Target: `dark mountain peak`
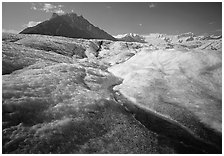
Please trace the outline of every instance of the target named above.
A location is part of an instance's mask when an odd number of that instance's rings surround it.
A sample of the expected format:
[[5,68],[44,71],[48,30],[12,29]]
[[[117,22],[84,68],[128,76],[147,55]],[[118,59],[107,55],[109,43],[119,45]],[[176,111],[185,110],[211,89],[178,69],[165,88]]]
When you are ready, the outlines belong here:
[[88,21],[81,15],[77,15],[76,13],[67,13],[61,16],[64,18],[68,18],[73,20],[76,19]]
[[59,16],[57,13],[53,13],[50,19],[51,19],[55,18]]
[[67,13],[63,16],[66,16],[72,18],[77,18],[79,16],[77,14],[72,12],[73,13]]
[[75,13],[69,13],[61,14],[53,13],[50,19],[52,19],[56,17],[60,17],[58,16],[62,17],[63,15],[63,17],[72,18],[76,18],[79,16]]
[[53,13],[51,18],[50,19],[39,24],[33,27],[30,27],[23,30],[20,34],[38,34],[56,36],[61,36],[75,38],[94,39],[101,39],[116,40],[116,39],[101,29],[97,27],[96,27],[87,20],[81,15],[76,15],[78,14],[71,12],[73,13],[68,13],[60,15],[61,14]]
[[79,17],[84,19],[84,16],[83,18],[82,13]]
[[72,13],[61,14],[63,15],[59,15],[57,16],[62,16],[63,18],[76,19],[80,19],[87,20],[81,15],[79,15],[75,13],[71,12]]

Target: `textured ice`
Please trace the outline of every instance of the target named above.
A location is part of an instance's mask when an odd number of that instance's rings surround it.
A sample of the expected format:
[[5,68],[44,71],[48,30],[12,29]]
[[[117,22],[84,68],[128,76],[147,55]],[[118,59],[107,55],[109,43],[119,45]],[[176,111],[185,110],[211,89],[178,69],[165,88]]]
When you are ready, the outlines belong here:
[[94,40],[74,39],[62,37],[39,35],[17,35],[4,33],[2,40],[2,64],[3,68],[2,85],[2,133],[3,153],[102,153],[182,153],[182,147],[189,148],[185,145],[145,126],[136,119],[136,115],[132,114],[115,95],[113,89],[119,90],[121,95],[128,99],[134,105],[140,106],[144,110],[151,110],[160,115],[171,120],[176,121],[197,136],[213,144],[217,145],[217,135],[208,134],[208,128],[221,135],[221,73],[222,62],[221,57],[221,39],[204,40],[199,43],[195,40],[182,44],[177,44],[164,42],[157,44],[164,36],[160,34],[154,35],[155,43],[144,43],[102,40]]

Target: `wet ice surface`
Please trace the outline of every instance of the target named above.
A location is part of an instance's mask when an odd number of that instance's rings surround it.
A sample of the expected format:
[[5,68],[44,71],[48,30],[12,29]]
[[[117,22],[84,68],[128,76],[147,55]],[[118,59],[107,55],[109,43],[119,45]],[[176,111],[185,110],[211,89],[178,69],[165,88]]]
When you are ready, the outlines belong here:
[[191,51],[183,52],[174,50],[144,51],[137,54],[124,63],[109,68],[109,71],[124,79],[123,83],[115,88],[118,90],[126,97],[141,108],[154,112],[170,120],[176,121],[188,129],[194,134],[204,139],[217,145],[221,143],[220,135],[216,135],[215,133],[221,133],[221,113],[222,104],[221,85],[221,66],[222,62],[221,57],[221,52],[201,51]]
[[[36,35],[11,35],[3,34],[3,65],[2,94],[3,124],[2,122],[3,153],[220,153],[221,139],[221,51],[203,51],[197,50],[191,51],[165,50],[155,51],[155,47],[148,44],[90,40],[74,39]],[[112,90],[118,90],[119,96]]]

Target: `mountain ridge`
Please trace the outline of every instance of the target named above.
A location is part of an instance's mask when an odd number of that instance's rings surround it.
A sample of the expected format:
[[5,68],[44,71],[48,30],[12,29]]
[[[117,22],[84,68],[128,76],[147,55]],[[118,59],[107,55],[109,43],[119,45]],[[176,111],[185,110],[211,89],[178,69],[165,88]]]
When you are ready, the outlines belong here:
[[60,36],[75,38],[92,39],[101,39],[116,40],[115,38],[103,30],[97,27],[96,27],[87,20],[81,15],[79,16],[75,13],[69,13],[61,15],[59,15],[55,13],[53,13],[50,19],[43,22],[33,27],[28,27],[23,30],[18,34],[39,34],[43,35]]
[[150,43],[148,42],[148,38],[150,38],[164,40],[166,42],[177,42],[182,43],[183,41],[186,42],[196,40],[217,40],[222,38],[222,35],[210,35],[198,36],[191,32],[185,32],[187,33],[183,33],[176,35],[170,35],[158,33],[151,33],[147,35],[141,35],[134,33],[121,34],[114,36],[117,39],[123,41],[129,42],[133,42]]

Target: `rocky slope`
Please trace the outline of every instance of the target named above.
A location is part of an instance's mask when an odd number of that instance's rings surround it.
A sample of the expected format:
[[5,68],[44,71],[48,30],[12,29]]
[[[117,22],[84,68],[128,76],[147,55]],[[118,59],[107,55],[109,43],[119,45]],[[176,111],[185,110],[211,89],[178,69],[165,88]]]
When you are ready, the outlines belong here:
[[92,39],[90,40],[41,35],[11,34],[4,33],[2,37],[2,122],[2,144],[3,153],[115,153],[215,153],[221,153],[222,127],[222,104],[221,77],[222,73],[221,46],[221,38],[201,40],[199,45],[195,42],[179,43],[166,43],[162,44],[130,42]]
[[43,22],[33,27],[29,27],[20,32],[20,34],[38,34],[56,36],[61,36],[75,38],[94,39],[101,39],[116,40],[116,39],[104,31],[93,25],[82,16],[78,16],[77,14],[73,13],[69,13],[61,15],[59,15],[55,13],[54,12],[52,16],[50,19]]

